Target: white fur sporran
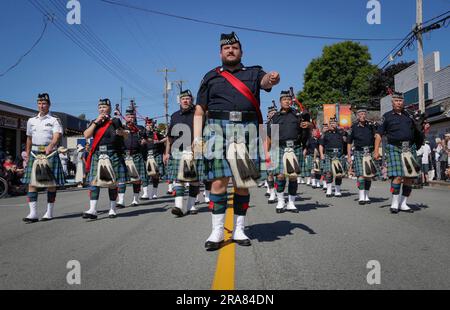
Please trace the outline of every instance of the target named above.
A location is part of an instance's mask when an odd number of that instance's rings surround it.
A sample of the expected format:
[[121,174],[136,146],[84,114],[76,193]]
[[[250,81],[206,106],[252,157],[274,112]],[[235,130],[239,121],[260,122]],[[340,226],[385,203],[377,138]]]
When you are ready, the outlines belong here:
[[152,153],[148,153],[147,157],[146,166],[147,175],[151,177],[153,177],[157,175],[159,170],[156,162]]
[[140,181],[140,177],[135,164],[132,156],[131,155],[127,155],[125,158],[125,162],[127,169],[128,174],[130,178],[130,181],[133,182]]
[[196,167],[193,152],[189,151],[183,151],[181,155],[180,163],[178,168],[178,172],[177,179],[182,182],[190,182],[194,181],[198,179]]
[[342,178],[344,174],[344,170],[341,161],[338,159],[332,159],[331,162],[333,177],[336,178]]
[[117,186],[115,173],[112,166],[111,161],[108,155],[106,154],[100,154],[99,156],[97,169],[97,173],[96,177],[92,183],[94,183],[92,185],[96,186],[109,188]]
[[406,151],[401,153],[401,157],[402,165],[404,176],[410,178],[414,178],[419,176],[421,170],[419,165],[415,159],[410,151]]
[[294,149],[289,147],[284,149],[283,159],[282,157],[284,174],[290,177],[295,177],[299,176],[301,172],[299,164],[298,159],[294,152]]
[[229,144],[227,152],[227,159],[230,165],[231,171],[233,175],[234,181],[237,188],[249,188],[257,186],[256,180],[259,178],[259,173],[256,168],[253,162],[249,157],[248,151],[246,145],[243,143],[239,143],[233,142]]
[[33,163],[30,179],[30,185],[39,188],[56,187],[56,181],[52,171],[49,165],[48,159],[56,154],[56,151],[48,155],[42,154],[35,155],[32,151],[31,154],[35,159]]

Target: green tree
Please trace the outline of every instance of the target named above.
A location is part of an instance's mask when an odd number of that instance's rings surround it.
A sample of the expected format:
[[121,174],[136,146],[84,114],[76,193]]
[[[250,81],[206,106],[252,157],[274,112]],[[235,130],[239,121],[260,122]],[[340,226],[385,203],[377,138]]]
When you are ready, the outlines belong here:
[[313,111],[319,109],[323,103],[350,103],[359,101],[363,102],[369,98],[370,82],[373,75],[377,72],[377,68],[370,63],[371,57],[368,47],[352,41],[346,41],[324,47],[321,56],[312,60],[306,69],[304,75],[304,85],[303,90],[298,93],[299,100],[304,103],[306,107]]

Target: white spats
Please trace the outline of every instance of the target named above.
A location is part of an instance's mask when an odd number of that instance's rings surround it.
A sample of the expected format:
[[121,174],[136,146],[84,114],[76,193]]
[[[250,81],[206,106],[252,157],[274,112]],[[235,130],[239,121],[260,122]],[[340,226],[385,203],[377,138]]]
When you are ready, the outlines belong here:
[[335,185],[335,192],[334,196],[337,197],[341,197],[342,195],[341,190],[341,186],[339,185]]
[[396,210],[398,210],[399,206],[400,199],[400,195],[392,195],[392,200],[391,207],[389,208]]
[[369,194],[369,190],[364,190],[364,201],[366,202],[370,202]]
[[[323,189],[327,189],[327,183],[324,179],[323,182]],[[331,193],[330,192],[330,194],[331,194]]]
[[124,205],[124,199],[125,193],[119,193],[118,195],[118,199],[117,203],[121,205]]
[[37,211],[37,202],[35,201],[31,202],[29,202],[29,207],[30,211],[28,216],[25,218],[32,219],[36,219],[38,218]]
[[138,198],[139,194],[137,193],[133,193],[133,199],[132,204],[137,204],[135,205],[139,204],[139,200]]
[[97,213],[96,209],[97,203],[99,201],[95,200],[90,200],[90,207],[88,211],[86,213],[94,215],[97,215]]
[[311,177],[307,177],[306,185],[311,185]]
[[269,201],[275,201],[276,199],[276,193],[274,188],[273,187],[270,191]]
[[141,199],[147,199],[149,198],[148,193],[148,186],[143,186],[142,188],[143,192],[143,196],[142,194]]
[[408,197],[402,195],[401,198],[399,205],[400,205],[400,210],[405,211],[409,211],[412,209],[407,205],[407,201]]
[[311,180],[311,185],[314,189],[316,186],[316,180],[317,179],[313,178]]
[[284,195],[283,191],[282,193],[278,193],[278,192],[276,193],[278,202],[276,208],[277,209],[284,209],[286,205],[285,204]]
[[175,197],[175,208],[177,208],[182,211],[182,213],[184,216],[187,212],[187,209],[186,208],[183,204],[183,198],[182,196],[180,197]]
[[53,215],[54,203],[48,203],[47,206],[47,210],[44,216],[43,217],[43,218],[48,219],[52,219],[53,217]]
[[233,241],[234,240],[245,240],[250,239],[245,235],[244,231],[245,227],[245,216],[238,215],[234,215],[235,225],[234,223],[234,228],[232,236]]
[[[151,196],[152,199],[156,199],[158,198],[157,193],[158,191],[158,187],[154,188],[156,187],[152,187],[152,191]],[[170,191],[172,191],[171,189]]]
[[365,191],[363,190],[359,190],[359,202],[364,202],[365,200]]
[[109,215],[111,215],[115,216],[116,214],[116,205],[117,205],[116,201],[110,201],[110,206]]
[[168,185],[168,192],[172,192],[173,190],[173,182],[170,182]]
[[326,195],[332,195],[332,184],[330,183],[331,184],[326,184],[326,188],[325,186],[326,190],[327,188]]
[[208,190],[205,190],[203,194],[204,195],[204,199],[205,203],[209,203],[210,201],[209,197],[210,193]]
[[224,227],[225,215],[227,214],[223,213],[225,214],[212,214],[212,232],[208,238],[207,241],[214,242],[220,242],[224,240]]
[[296,205],[295,207],[295,202],[296,196],[294,195],[289,195],[288,198],[288,203],[286,207],[287,210],[297,210]]
[[197,211],[196,206],[195,208],[196,197],[190,197],[190,195],[187,199],[187,203],[186,207],[187,211]]

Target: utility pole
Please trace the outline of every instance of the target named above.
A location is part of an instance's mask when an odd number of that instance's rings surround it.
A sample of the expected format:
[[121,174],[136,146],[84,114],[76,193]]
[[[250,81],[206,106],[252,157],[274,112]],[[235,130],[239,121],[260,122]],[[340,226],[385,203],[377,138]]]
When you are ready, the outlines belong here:
[[163,68],[165,69],[158,70],[158,72],[162,72],[165,74],[164,77],[164,98],[165,102],[164,103],[165,107],[165,111],[166,125],[168,128],[168,122],[169,124],[168,117],[169,117],[168,112],[168,72],[176,72],[176,70],[174,69]]
[[425,111],[424,85],[424,67],[423,50],[422,27],[423,18],[422,13],[422,0],[416,0],[417,9],[416,24],[416,36],[418,44],[418,89],[419,109],[423,114]]
[[120,111],[123,116],[122,106],[123,100],[123,87],[120,88],[121,92],[120,107]]
[[179,90],[179,93],[181,93],[183,89],[183,83],[188,82],[185,80],[177,80],[172,82],[176,83],[177,86]]

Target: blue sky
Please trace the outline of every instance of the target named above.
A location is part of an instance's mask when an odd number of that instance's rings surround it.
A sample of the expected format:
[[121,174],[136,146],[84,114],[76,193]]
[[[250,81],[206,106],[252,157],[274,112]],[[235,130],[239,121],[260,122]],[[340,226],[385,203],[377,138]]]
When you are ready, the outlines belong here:
[[[163,75],[156,70],[166,67],[176,69],[176,73],[169,73],[169,80],[187,80],[183,88],[190,88],[195,94],[203,76],[207,71],[220,64],[218,40],[222,32],[230,33],[233,29],[190,22],[109,5],[98,0],[81,0],[81,23],[91,29],[130,70],[136,72],[142,82],[131,82],[129,75],[123,76],[132,84],[142,84],[145,94],[138,92],[111,74],[98,64],[58,30],[55,25],[50,24],[41,42],[16,68],[0,79],[0,100],[34,108],[37,92],[50,92],[54,110],[77,115],[84,113],[91,118],[95,116],[98,98],[110,97],[114,104],[120,102],[120,86],[124,86],[124,98],[136,98],[140,114],[152,117],[164,115],[163,96]],[[415,0],[381,0],[381,25],[370,25],[366,22],[367,0],[278,1],[256,0],[239,1],[175,0],[170,1],[154,0],[113,0],[120,2],[174,14],[221,23],[284,32],[329,36],[381,38],[403,38],[412,28],[415,22]],[[244,49],[243,64],[248,65],[261,65],[267,71],[275,70],[281,73],[281,82],[271,93],[262,95],[263,114],[272,99],[278,99],[280,90],[293,86],[296,91],[302,88],[304,70],[313,58],[320,56],[323,47],[339,41],[305,39],[236,30]],[[0,63],[0,73],[11,65],[37,40],[43,26],[43,15],[26,0],[1,0],[0,5],[2,16],[0,23],[1,52]],[[443,28],[424,36],[424,54],[437,50],[441,52],[441,67],[450,65],[450,28]],[[424,21],[450,10],[450,0],[424,0]],[[372,56],[372,62],[376,64],[396,45],[396,41],[380,42],[361,42],[368,46]],[[50,0],[38,0],[56,15],[57,20],[65,20]],[[177,110],[176,93],[172,92],[170,97],[169,114]],[[417,51],[406,51],[399,60],[415,60]],[[64,6],[67,0],[53,0]],[[66,27],[81,27],[76,25]]]

